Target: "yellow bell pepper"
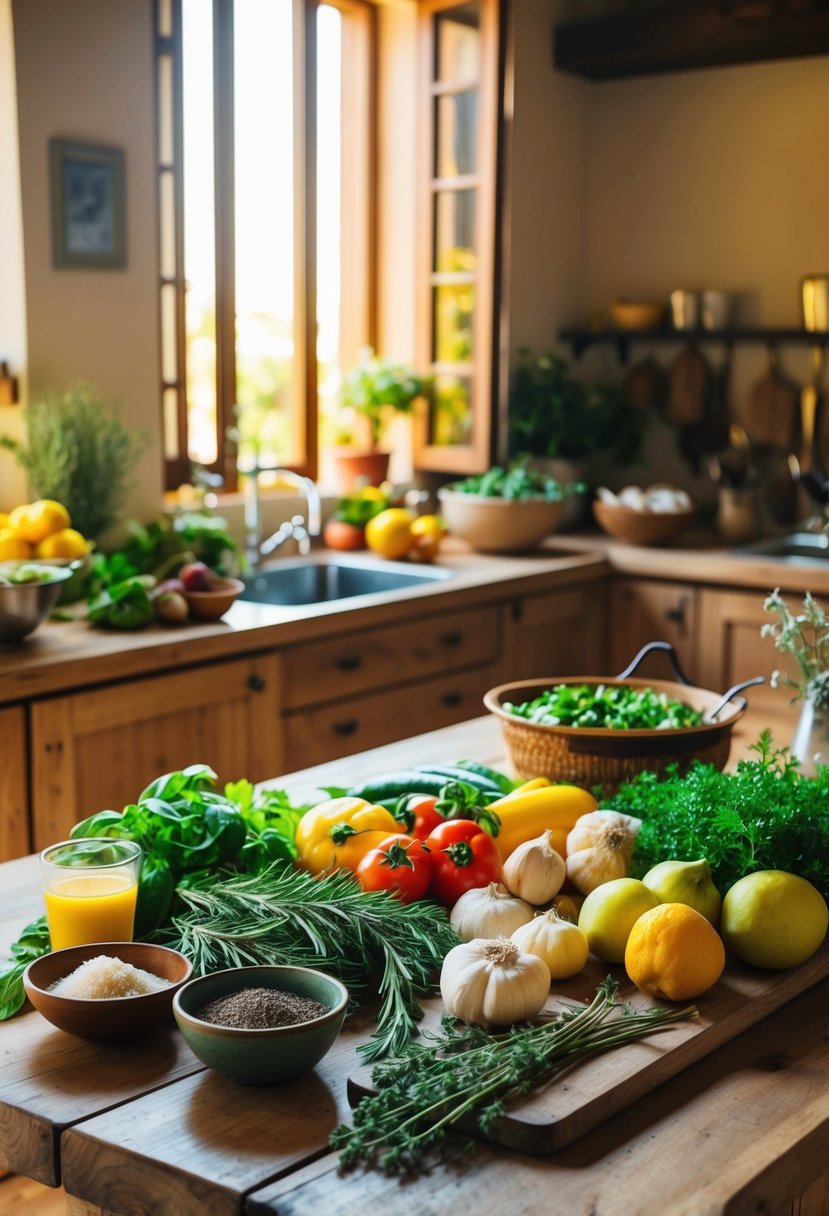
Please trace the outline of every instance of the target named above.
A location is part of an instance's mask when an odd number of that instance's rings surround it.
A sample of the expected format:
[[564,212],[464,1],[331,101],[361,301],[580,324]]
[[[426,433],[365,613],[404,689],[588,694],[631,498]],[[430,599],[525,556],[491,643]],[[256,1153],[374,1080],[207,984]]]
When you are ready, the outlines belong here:
[[589,792],[575,785],[557,784],[526,790],[517,790],[490,804],[488,809],[498,815],[501,824],[499,833],[495,840],[504,861],[517,846],[540,835],[548,829],[553,831],[552,843],[562,857],[566,857],[565,848],[567,835],[581,816],[597,809],[598,804]]
[[317,874],[339,868],[354,870],[364,855],[386,837],[400,832],[400,827],[388,810],[356,797],[342,797],[325,801],[312,808],[302,816],[297,827],[295,839],[300,865],[312,873]]

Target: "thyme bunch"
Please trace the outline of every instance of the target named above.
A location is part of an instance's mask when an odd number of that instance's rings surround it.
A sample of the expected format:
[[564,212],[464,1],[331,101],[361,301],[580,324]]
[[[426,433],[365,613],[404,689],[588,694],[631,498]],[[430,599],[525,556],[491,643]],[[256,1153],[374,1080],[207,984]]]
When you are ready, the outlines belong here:
[[371,1074],[378,1093],[363,1098],[355,1108],[353,1126],[341,1125],[331,1136],[332,1147],[342,1149],[341,1164],[347,1168],[360,1162],[393,1173],[410,1173],[426,1167],[446,1142],[446,1132],[470,1115],[484,1135],[493,1132],[510,1099],[528,1094],[575,1061],[640,1038],[697,1015],[696,1007],[637,1009],[618,1000],[618,983],[610,976],[599,987],[589,1006],[567,1006],[555,1019],[493,1035],[478,1027],[457,1027],[451,1018],[443,1018],[442,1032],[430,1045],[410,1043],[399,1057],[377,1064]]
[[171,931],[163,940],[190,958],[197,975],[238,966],[282,964],[315,967],[332,973],[351,989],[362,989],[378,974],[380,1005],[375,1036],[359,1049],[369,1062],[385,1054],[403,1050],[423,1014],[418,998],[430,990],[434,974],[457,939],[441,906],[423,901],[405,905],[388,892],[364,892],[351,873],[339,870],[320,878],[277,863],[255,876],[229,877],[218,882],[214,874],[176,891],[187,910],[173,918]]

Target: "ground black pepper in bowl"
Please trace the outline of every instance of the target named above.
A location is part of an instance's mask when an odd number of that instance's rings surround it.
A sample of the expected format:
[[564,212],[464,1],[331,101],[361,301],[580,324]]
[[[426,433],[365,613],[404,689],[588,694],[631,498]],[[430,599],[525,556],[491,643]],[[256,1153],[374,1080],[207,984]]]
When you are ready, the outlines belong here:
[[328,1007],[316,1000],[296,993],[266,987],[249,987],[209,1002],[195,1014],[201,1020],[212,1024],[238,1029],[270,1029],[307,1022],[322,1016],[330,1011]]

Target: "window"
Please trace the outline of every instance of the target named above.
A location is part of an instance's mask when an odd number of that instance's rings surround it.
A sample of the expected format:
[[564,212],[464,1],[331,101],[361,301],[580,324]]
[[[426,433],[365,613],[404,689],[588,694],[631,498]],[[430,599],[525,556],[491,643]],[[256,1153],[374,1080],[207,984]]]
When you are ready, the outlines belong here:
[[334,433],[333,413],[341,375],[374,336],[370,207],[373,166],[373,9],[357,0],[156,0],[163,436],[168,489],[189,480],[194,463],[220,476],[228,487],[235,485],[237,466],[278,465],[316,475],[318,446]]
[[423,120],[419,272],[419,365],[430,372],[434,385],[428,415],[423,421],[416,458],[417,467],[453,472],[481,472],[491,458],[495,340],[494,281],[497,242],[496,169],[499,126],[499,5],[497,0],[478,0],[460,4],[455,0],[424,0],[421,14],[422,48],[420,116]]

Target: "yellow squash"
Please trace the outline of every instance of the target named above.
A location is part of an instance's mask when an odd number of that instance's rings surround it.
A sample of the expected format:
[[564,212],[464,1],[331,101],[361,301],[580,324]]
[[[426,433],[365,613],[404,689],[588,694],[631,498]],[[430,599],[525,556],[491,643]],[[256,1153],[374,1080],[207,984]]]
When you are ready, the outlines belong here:
[[496,841],[503,861],[519,845],[540,835],[547,830],[552,830],[552,843],[562,857],[566,856],[565,849],[567,835],[581,816],[597,809],[597,802],[589,792],[577,786],[564,784],[529,787],[521,787],[489,806],[498,815],[501,825]]

